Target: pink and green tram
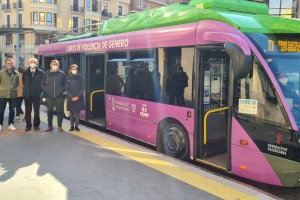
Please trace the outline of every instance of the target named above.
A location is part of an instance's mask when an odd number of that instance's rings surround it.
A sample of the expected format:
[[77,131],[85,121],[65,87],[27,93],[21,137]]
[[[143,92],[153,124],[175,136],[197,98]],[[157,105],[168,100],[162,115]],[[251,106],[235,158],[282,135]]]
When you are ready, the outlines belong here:
[[[38,52],[41,65],[46,70],[51,59],[59,59],[63,70],[67,71],[70,64],[75,63],[80,66],[80,72],[84,79],[86,109],[81,112],[82,120],[139,140],[157,147],[158,151],[180,159],[191,159],[248,179],[279,186],[295,187],[300,185],[300,55],[300,22],[296,20],[269,16],[267,5],[241,0],[193,0],[186,4],[177,4],[111,19],[100,24],[97,32],[79,34],[75,36],[68,35],[57,42],[40,46]],[[186,79],[173,78],[179,68],[183,69]],[[119,93],[107,89],[109,85],[121,84]]]

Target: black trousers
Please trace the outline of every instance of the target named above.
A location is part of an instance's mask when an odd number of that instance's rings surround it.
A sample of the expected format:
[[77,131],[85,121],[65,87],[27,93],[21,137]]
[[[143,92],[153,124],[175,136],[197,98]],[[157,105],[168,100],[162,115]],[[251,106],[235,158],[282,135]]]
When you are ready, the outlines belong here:
[[25,114],[26,128],[32,128],[32,123],[31,118],[32,108],[33,106],[34,114],[33,125],[35,128],[39,127],[40,123],[40,98],[38,97],[33,97],[29,98],[25,98]]
[[16,100],[16,116],[20,116],[20,115],[25,113],[23,111],[22,108],[23,97],[17,97]]
[[53,111],[55,105],[57,116],[57,123],[58,127],[60,127],[62,126],[63,116],[63,109],[64,97],[62,96],[63,97],[51,98],[46,98],[47,113],[48,119],[48,126],[51,127],[53,126]]
[[70,111],[70,122],[71,126],[74,126],[74,123],[77,128],[79,125],[79,121],[80,111],[74,110],[75,111]]
[[9,103],[9,118],[8,123],[9,125],[14,123],[15,112],[16,98],[0,98],[0,125],[3,126],[3,122],[4,114],[7,103]]
[[[173,105],[183,106],[184,104],[184,93],[179,93],[177,94],[170,94],[169,98],[169,102],[172,106]],[[175,100],[176,100],[176,104],[175,105]]]

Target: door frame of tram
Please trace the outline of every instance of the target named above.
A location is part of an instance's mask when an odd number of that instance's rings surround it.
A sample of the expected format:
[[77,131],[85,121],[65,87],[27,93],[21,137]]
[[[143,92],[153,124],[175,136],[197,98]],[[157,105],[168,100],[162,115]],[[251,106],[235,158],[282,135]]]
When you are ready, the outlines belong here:
[[[196,76],[195,83],[196,93],[195,116],[195,127],[194,142],[193,146],[194,148],[194,152],[193,156],[196,161],[218,168],[225,171],[231,171],[231,133],[232,119],[233,84],[233,75],[231,67],[231,58],[229,54],[228,55],[229,61],[228,59],[227,84],[227,105],[221,108],[214,109],[210,112],[204,113],[203,105],[204,103],[204,81],[205,71],[203,65],[204,60],[203,55],[205,51],[214,50],[218,51],[225,50],[224,46],[223,48],[224,43],[222,44],[218,44],[206,46],[200,46],[196,47],[195,66],[196,64]],[[225,111],[226,113],[225,123],[226,127],[225,131],[226,139],[226,163],[222,166],[212,162],[205,160],[205,144],[204,140],[207,139],[207,133],[204,132],[204,120],[207,120],[208,115],[205,114],[210,113],[214,113],[223,112]]]
[[[89,54],[85,54],[83,61],[85,67],[84,70],[85,77],[84,81],[85,87],[85,109],[86,113],[85,115],[85,119],[87,122],[97,126],[106,127],[106,110],[105,95],[106,79],[107,53],[91,53]],[[90,79],[91,75],[89,69],[90,68],[88,64],[88,57],[92,57],[93,56],[103,56],[104,58],[104,66],[103,71],[104,75],[103,76],[103,92],[102,90],[100,91],[96,90],[92,92],[93,94],[94,95],[98,93],[103,93],[104,97],[103,98],[103,106],[104,122],[99,124],[91,121],[90,116],[92,111],[91,108],[91,104],[94,104],[94,102],[92,98],[89,89],[90,91],[90,83],[88,82]]]

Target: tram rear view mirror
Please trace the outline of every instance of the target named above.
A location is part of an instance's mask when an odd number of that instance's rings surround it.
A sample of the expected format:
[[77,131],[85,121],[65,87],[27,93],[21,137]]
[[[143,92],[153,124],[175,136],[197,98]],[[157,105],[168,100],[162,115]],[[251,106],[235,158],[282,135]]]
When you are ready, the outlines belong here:
[[252,68],[252,55],[245,55],[243,51],[240,47],[235,44],[230,42],[226,42],[224,45],[224,47],[231,58],[231,66],[233,70],[234,78],[236,80],[242,79],[248,75]]

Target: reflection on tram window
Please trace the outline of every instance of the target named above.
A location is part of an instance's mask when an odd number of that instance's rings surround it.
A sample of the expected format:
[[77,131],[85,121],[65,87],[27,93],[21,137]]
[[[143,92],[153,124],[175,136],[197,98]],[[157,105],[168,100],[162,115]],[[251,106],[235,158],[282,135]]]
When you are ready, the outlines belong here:
[[[109,62],[108,65],[108,73],[106,81],[107,81],[106,86],[106,91],[108,94],[117,95],[122,95],[122,91],[124,84],[123,78],[119,75],[118,64],[118,62]],[[122,71],[120,70],[120,74],[121,73]]]
[[161,97],[161,102],[172,105],[188,107],[194,107],[194,98],[195,94],[193,85],[194,77],[194,69],[193,65],[194,57],[194,48],[179,48],[162,48],[158,49],[158,59],[159,73],[161,74],[160,85],[162,86]]
[[139,61],[137,62],[133,61],[129,63],[131,66],[129,70],[128,75],[126,78],[126,93],[128,97],[150,101],[157,101],[159,100],[160,92],[159,79],[159,75],[154,68],[154,62],[149,62]]
[[[236,82],[235,87],[235,96],[234,101],[235,107],[235,111],[237,114],[250,119],[276,125],[278,126],[289,127],[288,123],[282,109],[283,107],[280,101],[278,101],[278,97],[275,92],[273,87],[270,83],[265,74],[262,70],[261,64],[255,58],[253,65],[252,71],[247,76]],[[244,102],[242,105],[241,100],[245,99],[254,102],[258,102],[251,107],[248,106],[246,110],[241,110],[241,107],[245,107]]]

